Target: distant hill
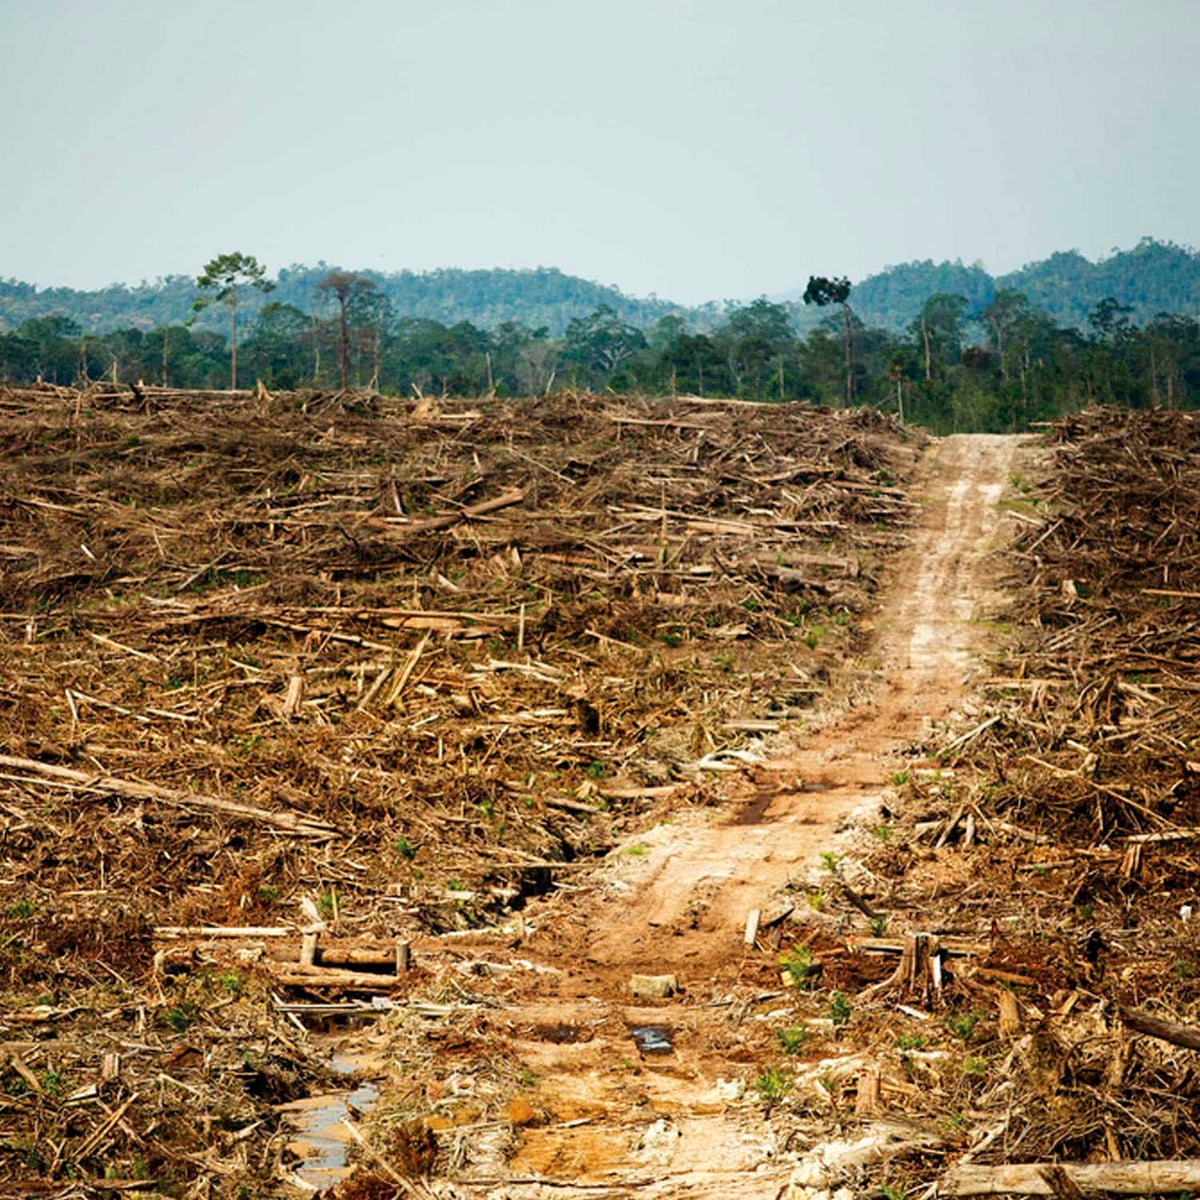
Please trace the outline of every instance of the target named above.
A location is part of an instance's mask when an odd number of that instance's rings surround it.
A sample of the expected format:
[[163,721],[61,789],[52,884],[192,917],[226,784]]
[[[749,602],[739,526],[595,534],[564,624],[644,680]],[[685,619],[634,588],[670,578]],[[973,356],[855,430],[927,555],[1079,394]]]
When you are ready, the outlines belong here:
[[[977,263],[917,261],[894,265],[855,284],[851,298],[853,310],[864,323],[898,332],[914,319],[929,296],[942,292],[966,295],[973,312],[988,304],[999,287],[1021,290],[1060,325],[1082,327],[1097,302],[1108,295],[1132,307],[1139,323],[1162,311],[1200,317],[1200,253],[1177,244],[1146,238],[1133,247],[1093,263],[1075,250],[1061,252],[996,278]],[[396,316],[428,318],[449,325],[464,321],[489,329],[510,320],[560,336],[574,317],[586,315],[605,303],[632,324],[646,327],[665,314],[685,316],[696,329],[712,328],[726,309],[718,302],[690,309],[656,297],[642,298],[550,268],[477,270],[443,269],[423,273],[363,271],[390,297]],[[187,320],[195,292],[192,276],[175,275],[134,286],[117,284],[91,291],[62,288],[41,289],[16,280],[0,281],[0,332],[14,329],[28,318],[57,315],[73,318],[85,331],[102,332],[133,326],[145,330]],[[322,262],[314,266],[296,265],[281,269],[272,299],[310,312],[316,283],[333,268]],[[826,314],[804,306],[795,291],[782,297],[799,328],[809,329]],[[211,309],[198,321],[199,327],[224,331],[223,314]]]
[[[587,281],[549,267],[532,270],[497,269],[487,270],[442,269],[425,273],[362,271],[388,295],[397,316],[432,319],[449,326],[465,321],[490,329],[510,320],[534,328],[546,325],[553,336],[563,333],[571,319],[608,304],[629,322],[645,327],[666,313],[687,313],[677,305],[654,298],[642,299],[628,296],[614,287]],[[173,274],[154,283],[131,286],[116,284],[93,292],[63,288],[42,289],[14,280],[0,280],[0,332],[13,329],[29,318],[57,315],[73,318],[86,331],[101,333],[132,326],[145,330],[187,321],[196,292],[193,277]],[[335,267],[321,262],[315,266],[294,265],[281,270],[269,299],[310,311],[316,284]],[[209,309],[197,322],[198,327],[225,331],[225,313]],[[245,299],[251,309],[263,302],[252,292]]]

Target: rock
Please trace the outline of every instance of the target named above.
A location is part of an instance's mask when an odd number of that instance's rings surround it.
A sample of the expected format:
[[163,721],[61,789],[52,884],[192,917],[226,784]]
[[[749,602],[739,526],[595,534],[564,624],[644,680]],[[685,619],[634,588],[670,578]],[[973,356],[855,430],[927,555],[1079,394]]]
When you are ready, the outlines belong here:
[[633,975],[629,982],[629,990],[634,997],[645,999],[662,999],[667,998],[677,993],[679,989],[678,981],[675,975]]

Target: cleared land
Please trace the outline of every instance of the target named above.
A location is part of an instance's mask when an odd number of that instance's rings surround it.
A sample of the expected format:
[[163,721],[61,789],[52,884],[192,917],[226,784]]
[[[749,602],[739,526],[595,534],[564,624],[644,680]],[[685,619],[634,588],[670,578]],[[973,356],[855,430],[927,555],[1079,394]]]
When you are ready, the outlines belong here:
[[189,1196],[275,1195],[334,1183],[339,1197],[791,1197],[942,1194],[1171,1194],[1198,1187],[1200,957],[1196,948],[1200,658],[1200,434],[1190,416],[1089,412],[1034,439],[959,437],[928,443],[869,413],[570,395],[517,404],[414,405],[363,397],[90,394],[0,392],[0,592],[3,848],[2,1168],[24,1194],[101,1195],[104,1188]]
[[[329,1083],[325,1058],[267,998],[325,999],[346,989],[333,974],[298,979],[299,930],[322,926],[327,962],[367,957],[400,937],[416,942],[415,969],[375,990],[439,996],[453,952],[417,937],[508,920],[530,895],[568,887],[653,809],[710,804],[719,767],[735,767],[762,734],[804,720],[843,660],[864,642],[859,619],[912,518],[904,487],[920,443],[871,413],[837,414],[800,407],[647,403],[568,394],[516,405],[415,405],[364,398],[70,393],[45,389],[0,394],[3,643],[4,963],[13,1063],[5,1131],[10,1178],[116,1177],[271,1186],[280,1180],[283,1118],[271,1108]],[[262,929],[291,936],[209,939],[201,929]]]

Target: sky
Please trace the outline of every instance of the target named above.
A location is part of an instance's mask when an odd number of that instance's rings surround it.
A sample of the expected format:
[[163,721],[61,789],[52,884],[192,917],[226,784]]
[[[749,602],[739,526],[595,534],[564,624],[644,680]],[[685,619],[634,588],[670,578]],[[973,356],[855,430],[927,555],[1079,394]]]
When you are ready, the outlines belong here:
[[980,261],[996,274],[1072,247],[1094,259],[1150,236],[1200,243],[1200,165],[1194,125],[1200,107],[1199,0],[608,0],[205,0],[0,0],[0,277],[85,288],[199,271],[218,252],[254,253],[271,271],[296,262],[381,270],[553,266],[624,290],[688,303],[789,292],[815,273],[861,278],[890,264],[917,259]]

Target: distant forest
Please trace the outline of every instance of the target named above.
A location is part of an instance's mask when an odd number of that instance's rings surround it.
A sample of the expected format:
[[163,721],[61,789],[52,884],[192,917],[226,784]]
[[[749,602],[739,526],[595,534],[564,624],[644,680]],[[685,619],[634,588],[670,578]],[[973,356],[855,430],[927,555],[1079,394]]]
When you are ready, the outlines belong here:
[[[917,261],[892,266],[855,284],[855,313],[864,324],[896,332],[906,329],[932,295],[957,294],[966,297],[973,313],[988,305],[998,291],[1017,290],[1060,326],[1085,330],[1089,313],[1107,296],[1130,308],[1133,320],[1140,325],[1162,311],[1200,318],[1200,252],[1148,237],[1133,248],[1093,263],[1076,251],[1061,252],[996,278],[976,263]],[[464,322],[489,331],[511,321],[561,337],[571,321],[606,305],[631,324],[646,330],[665,314],[683,317],[694,332],[713,331],[736,305],[721,300],[690,308],[657,297],[635,298],[613,286],[590,282],[550,268],[477,270],[443,269],[424,273],[355,271],[373,282],[397,316],[433,320],[449,327]],[[67,316],[88,334],[127,328],[149,330],[183,323],[190,317],[196,288],[193,275],[177,275],[134,286],[115,284],[95,291],[39,287],[12,279],[0,281],[0,332],[12,332],[31,317]],[[309,313],[322,305],[317,285],[331,272],[345,269],[321,262],[314,266],[295,265],[279,270],[271,300]],[[800,331],[813,327],[819,318],[801,303],[799,288],[794,296],[776,297]],[[194,327],[224,332],[221,315],[208,313]],[[836,270],[838,263],[821,265],[822,270]],[[249,296],[249,309],[261,303]]]
[[656,298],[640,299],[554,271],[349,272],[327,266],[286,268],[272,279],[244,255],[224,255],[207,266],[245,259],[255,271],[218,278],[198,290],[196,277],[175,276],[155,284],[85,292],[0,282],[0,380],[72,383],[103,376],[181,387],[219,388],[231,385],[231,321],[236,314],[238,387],[301,388],[367,387],[410,395],[529,395],[560,386],[890,407],[938,431],[1015,428],[1092,403],[1200,407],[1200,253],[1149,239],[1094,264],[1075,252],[1061,253],[996,279],[977,266],[927,262],[896,265],[855,285],[836,277],[811,277],[802,296],[687,309]]

